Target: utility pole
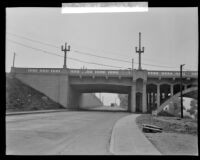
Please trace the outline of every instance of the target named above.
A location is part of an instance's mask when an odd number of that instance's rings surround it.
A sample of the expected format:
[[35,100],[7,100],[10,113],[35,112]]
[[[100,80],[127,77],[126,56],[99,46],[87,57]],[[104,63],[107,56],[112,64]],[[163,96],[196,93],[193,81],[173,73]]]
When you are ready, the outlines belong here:
[[132,72],[134,68],[134,59],[132,57]]
[[139,65],[138,70],[142,70],[141,65],[141,53],[144,53],[144,48],[143,46],[141,50],[141,32],[139,32],[139,48],[137,47],[135,47],[136,54],[137,52],[139,55]]
[[13,60],[13,66],[14,68],[15,58],[16,53],[14,51]]
[[133,76],[134,64],[134,59],[132,57],[132,76]]
[[181,102],[181,118],[183,118],[183,102],[182,89],[182,67],[186,64],[181,64],[180,67],[180,88]]
[[68,51],[70,51],[70,46],[69,44],[67,49],[67,43],[65,43],[65,49],[63,45],[61,47],[61,51],[64,51],[64,63],[63,68],[67,68],[66,63],[67,50]]

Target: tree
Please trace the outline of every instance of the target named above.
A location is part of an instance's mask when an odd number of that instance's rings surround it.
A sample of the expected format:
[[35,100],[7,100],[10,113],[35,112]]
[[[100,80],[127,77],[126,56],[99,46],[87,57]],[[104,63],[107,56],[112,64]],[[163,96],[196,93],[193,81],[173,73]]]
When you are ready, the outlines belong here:
[[128,105],[128,95],[126,94],[118,94],[118,98],[120,99],[120,106],[124,108],[126,108]]
[[190,107],[191,105],[190,109],[187,109],[187,113],[188,112],[195,117],[196,120],[198,112],[197,105],[197,100],[193,99],[190,101]]

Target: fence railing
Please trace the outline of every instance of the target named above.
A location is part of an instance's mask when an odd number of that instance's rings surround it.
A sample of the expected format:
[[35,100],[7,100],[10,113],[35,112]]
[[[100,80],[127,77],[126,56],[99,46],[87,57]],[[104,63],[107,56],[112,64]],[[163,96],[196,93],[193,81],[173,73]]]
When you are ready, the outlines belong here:
[[[119,76],[130,77],[134,74],[133,73],[137,72],[137,70],[131,71],[133,70],[105,70],[87,69],[72,69],[54,68],[12,68],[11,72],[18,73],[43,73],[43,74],[47,73],[49,74],[69,73],[69,75],[74,76],[84,75],[87,76],[109,76]],[[149,70],[151,71],[147,71],[148,78],[149,77],[169,77],[169,78],[173,77],[175,78],[180,77],[180,72],[178,71],[161,71]],[[198,72],[196,71],[183,71],[182,74],[183,77],[192,78],[197,78],[198,76]]]
[[132,75],[132,71],[128,70],[102,70],[86,69],[88,70],[84,69],[70,69],[69,72],[70,75],[98,75],[102,76],[100,75],[105,76],[103,75],[108,76],[130,76]]
[[[180,71],[148,71],[148,77],[180,77]],[[196,71],[183,71],[182,74],[183,77],[198,77],[198,72]]]

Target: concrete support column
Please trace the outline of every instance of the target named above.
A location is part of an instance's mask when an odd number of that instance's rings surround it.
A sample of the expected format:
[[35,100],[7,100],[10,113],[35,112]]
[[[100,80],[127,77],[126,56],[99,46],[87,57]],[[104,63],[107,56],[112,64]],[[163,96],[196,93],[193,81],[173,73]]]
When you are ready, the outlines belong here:
[[128,96],[128,112],[131,112],[131,93],[129,93]]
[[68,98],[69,94],[69,80],[68,75],[62,75],[60,76],[59,87],[58,100],[60,104],[67,108],[68,106],[68,102],[69,96]]
[[147,93],[147,106],[148,108],[150,103],[149,102],[150,99],[149,96],[150,98],[149,93]]
[[173,84],[171,84],[170,87],[170,95],[172,98],[173,94]]
[[142,97],[142,112],[145,113],[147,112],[147,104],[146,93],[147,95],[146,90],[146,82],[143,82],[143,86]]
[[159,108],[160,104],[160,85],[158,83],[157,88],[157,110]]
[[153,91],[153,108],[155,105],[155,93]]
[[136,112],[136,83],[134,82],[131,87],[131,109],[130,107],[131,112]]

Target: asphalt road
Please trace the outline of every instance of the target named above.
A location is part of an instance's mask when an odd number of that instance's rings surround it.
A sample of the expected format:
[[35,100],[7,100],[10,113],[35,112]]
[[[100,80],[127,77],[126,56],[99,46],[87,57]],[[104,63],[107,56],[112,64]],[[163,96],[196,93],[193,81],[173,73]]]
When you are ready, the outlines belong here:
[[128,115],[131,113],[123,112],[113,112],[83,111],[69,111],[65,112],[46,113],[38,114],[34,114],[18,115],[6,116],[6,154],[11,155],[107,155],[111,154],[109,151],[109,144],[112,128],[117,120],[124,116]]

